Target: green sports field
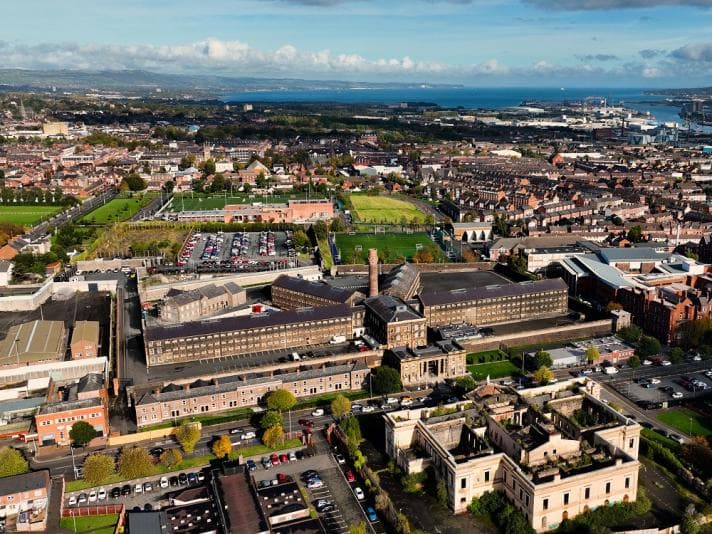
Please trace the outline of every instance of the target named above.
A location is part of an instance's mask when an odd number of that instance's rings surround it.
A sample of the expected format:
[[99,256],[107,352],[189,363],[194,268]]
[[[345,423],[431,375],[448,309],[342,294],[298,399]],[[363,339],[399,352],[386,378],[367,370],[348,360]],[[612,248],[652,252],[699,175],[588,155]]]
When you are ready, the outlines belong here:
[[489,376],[490,379],[496,379],[510,376],[518,372],[519,368],[514,365],[511,361],[507,360],[482,364],[468,365],[467,368],[475,380],[484,380]]
[[352,207],[352,216],[356,222],[382,224],[399,224],[403,222],[409,224],[416,220],[419,225],[425,222],[426,215],[414,205],[410,203],[400,199],[387,196],[377,196],[361,194],[353,194],[349,196]]
[[116,222],[122,222],[128,220],[142,208],[150,203],[153,197],[149,195],[143,195],[130,198],[116,198],[105,204],[100,206],[87,214],[79,222],[90,224],[108,224]]
[[676,408],[663,410],[657,415],[657,419],[676,429],[685,435],[700,436],[707,436],[712,435],[712,421],[698,413],[686,408]]
[[174,195],[171,210],[175,212],[186,211],[209,211],[217,209],[223,209],[226,204],[243,204],[260,203],[269,204],[286,203],[290,200],[319,199],[326,197],[314,194],[308,195],[304,193],[269,195],[255,195],[257,194],[228,196],[214,195],[213,196],[190,194],[191,193],[183,194],[179,193]]
[[378,248],[379,252],[386,255],[385,259],[387,263],[395,261],[398,257],[402,256],[409,260],[417,251],[417,245],[432,252],[435,261],[447,261],[441,249],[430,239],[429,235],[423,232],[409,234],[402,233],[376,234],[336,234],[336,245],[340,252],[342,264],[365,263],[369,248]]
[[30,205],[26,206],[20,205],[13,206],[3,205],[0,208],[0,222],[20,224],[27,226],[32,226],[53,215],[61,210],[63,206],[34,206]]

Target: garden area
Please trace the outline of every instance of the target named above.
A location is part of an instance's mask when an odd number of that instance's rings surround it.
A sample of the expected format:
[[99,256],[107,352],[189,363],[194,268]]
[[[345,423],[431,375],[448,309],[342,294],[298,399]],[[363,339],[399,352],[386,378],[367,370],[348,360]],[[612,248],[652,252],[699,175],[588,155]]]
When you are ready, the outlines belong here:
[[378,224],[422,224],[426,223],[427,216],[413,204],[395,197],[381,195],[351,194],[346,197],[347,206],[352,212],[352,216],[355,222]]
[[509,356],[501,350],[490,350],[476,353],[469,353],[467,356],[467,368],[475,380],[484,380],[489,376],[490,379],[495,379],[508,377],[521,371],[520,369],[509,360]]
[[409,233],[368,234],[363,233],[355,234],[336,234],[336,246],[341,256],[341,264],[367,264],[368,248],[377,248],[379,252],[379,259],[385,263],[395,263],[402,259],[418,262],[420,252],[420,257],[425,252],[429,253],[431,260],[423,263],[438,262],[445,262],[447,259],[441,249],[433,242],[428,234],[424,232]]
[[137,194],[121,198],[117,197],[93,210],[80,219],[79,223],[104,225],[126,221],[132,217],[142,208],[148,205],[153,199],[155,195],[147,194]]
[[66,206],[52,205],[0,205],[0,223],[10,223],[19,224],[25,226],[33,226],[51,217],[63,209]]
[[676,429],[686,435],[695,436],[707,436],[712,435],[712,423],[704,416],[692,410],[685,408],[676,408],[662,411],[657,415],[657,419],[666,424]]
[[185,226],[159,222],[120,224],[106,228],[101,235],[78,259],[92,259],[100,257],[132,256],[139,256],[147,254],[158,254],[170,261],[176,257],[189,232],[189,227]]
[[110,514],[106,515],[65,517],[60,520],[60,527],[72,532],[90,534],[113,534],[119,518],[117,514]]

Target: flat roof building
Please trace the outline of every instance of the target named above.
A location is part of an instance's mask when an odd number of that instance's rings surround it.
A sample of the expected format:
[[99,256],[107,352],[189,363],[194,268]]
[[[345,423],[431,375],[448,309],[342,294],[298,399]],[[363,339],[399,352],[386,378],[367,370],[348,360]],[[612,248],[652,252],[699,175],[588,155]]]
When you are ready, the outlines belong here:
[[100,325],[98,321],[76,321],[70,343],[70,347],[72,359],[87,358],[96,358],[99,354]]

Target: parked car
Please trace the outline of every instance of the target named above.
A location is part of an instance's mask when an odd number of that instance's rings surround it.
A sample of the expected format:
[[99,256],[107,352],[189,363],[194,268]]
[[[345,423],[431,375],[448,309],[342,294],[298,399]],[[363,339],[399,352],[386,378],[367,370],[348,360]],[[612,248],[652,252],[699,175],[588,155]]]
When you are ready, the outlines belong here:
[[107,497],[107,493],[105,489],[106,488],[101,487],[97,492],[97,499],[100,501],[102,501],[106,499]]
[[112,488],[110,492],[110,496],[113,500],[114,499],[118,498],[121,494],[121,488],[117,486],[117,487]]
[[278,473],[277,475],[277,479],[280,484],[284,483],[289,482],[291,481],[291,477],[283,473]]
[[270,457],[271,464],[274,466],[280,465],[280,461],[279,456],[275,453],[273,453]]
[[188,483],[188,478],[186,474],[187,473],[179,473],[178,478],[180,486],[181,485],[187,485]]
[[153,486],[151,482],[149,481],[148,481],[144,483],[143,487],[143,491],[147,493],[147,492],[151,492],[153,490]]
[[360,487],[356,487],[354,490],[354,492],[356,496],[359,501],[365,500],[365,495],[363,491]]
[[378,517],[375,510],[372,506],[368,506],[366,510],[366,514],[369,520],[369,521],[374,522],[378,520]]
[[122,486],[121,491],[121,495],[123,496],[127,496],[131,494],[131,486],[127,484],[127,485]]
[[355,477],[353,471],[349,470],[348,470],[345,475],[348,482],[351,483],[355,482]]
[[366,405],[365,407],[364,405],[361,411],[363,412],[361,413],[370,413],[374,411],[375,411],[376,408],[374,406],[370,405]]
[[249,471],[255,471],[257,468],[257,466],[254,460],[249,459],[246,463],[246,469]]
[[324,485],[321,479],[316,477],[311,479],[310,479],[307,484],[308,489],[313,489],[320,488]]
[[91,502],[96,502],[97,500],[97,494],[96,490],[91,490],[88,496],[88,501]]
[[77,498],[75,495],[71,495],[68,500],[68,505],[71,506],[76,506],[77,504]]
[[324,415],[324,410],[320,408],[316,408],[318,409],[313,410],[311,414],[311,415],[315,417],[322,416]]
[[169,487],[169,482],[168,478],[164,476],[165,477],[161,477],[159,482],[160,488],[164,489]]
[[83,493],[80,493],[77,499],[77,503],[79,504],[83,504],[87,502],[87,494],[82,492]]
[[334,456],[336,460],[339,465],[342,465],[346,463],[346,461],[343,455],[338,453],[334,455]]
[[335,505],[332,501],[326,500],[319,500],[317,503],[316,508],[318,512],[323,513],[331,512],[336,509]]
[[179,478],[176,476],[171,476],[169,479],[169,486],[171,487],[175,487],[179,486]]
[[283,453],[284,454],[280,454],[279,457],[280,463],[289,463],[289,458],[287,454]]
[[189,484],[194,485],[192,484],[197,484],[197,482],[198,482],[196,473],[188,473],[187,477],[188,479]]
[[143,492],[143,485],[139,483],[136,483],[134,487],[134,494],[137,495],[142,494]]
[[271,462],[269,458],[270,457],[262,457],[261,462],[263,466],[265,469],[269,469],[271,466]]
[[681,392],[677,391],[673,393],[672,394],[672,398],[676,399],[680,399],[684,397],[684,394]]
[[164,448],[160,447],[154,447],[149,450],[150,454],[157,457],[161,456],[165,450]]
[[306,481],[312,478],[320,476],[316,470],[310,469],[311,470],[304,471],[302,474],[302,479]]
[[297,456],[295,452],[293,451],[292,451],[288,454],[289,460],[290,461],[297,461]]
[[205,476],[203,472],[201,471],[200,471],[196,474],[198,482],[202,482],[205,480]]
[[256,433],[253,431],[249,431],[244,433],[240,436],[241,441],[242,440],[256,439]]

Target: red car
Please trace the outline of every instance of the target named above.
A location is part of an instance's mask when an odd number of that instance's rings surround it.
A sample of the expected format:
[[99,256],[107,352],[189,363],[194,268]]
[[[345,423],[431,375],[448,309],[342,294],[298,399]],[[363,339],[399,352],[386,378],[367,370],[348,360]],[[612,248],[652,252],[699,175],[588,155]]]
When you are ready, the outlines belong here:
[[346,473],[346,478],[349,483],[351,483],[355,482],[355,478],[354,473],[350,470],[349,469]]
[[287,454],[282,454],[278,457],[282,464],[283,463],[287,463],[289,462],[289,458]]
[[291,481],[291,477],[283,473],[278,473],[277,475],[277,479],[280,484]]
[[275,453],[273,453],[270,457],[270,459],[272,463],[272,465],[276,466],[280,464],[280,460],[277,454]]

